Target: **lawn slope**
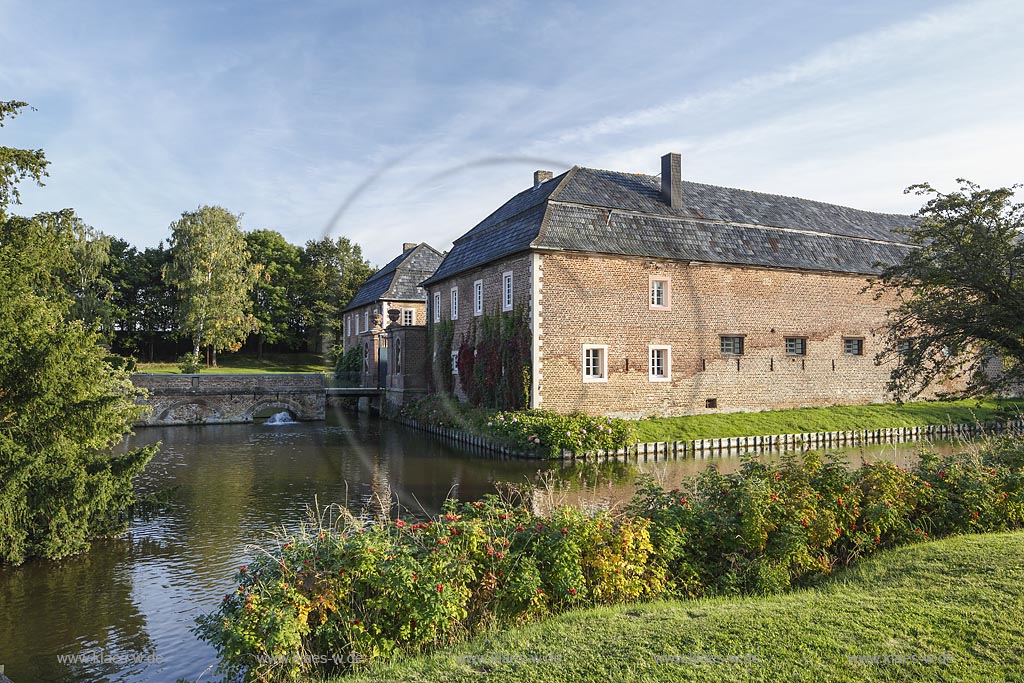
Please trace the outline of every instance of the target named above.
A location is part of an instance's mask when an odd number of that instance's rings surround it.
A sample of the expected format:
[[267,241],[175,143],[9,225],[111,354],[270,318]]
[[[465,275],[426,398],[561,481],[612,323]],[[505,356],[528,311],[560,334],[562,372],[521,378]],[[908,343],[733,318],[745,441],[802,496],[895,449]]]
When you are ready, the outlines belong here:
[[1024,532],[959,537],[885,551],[810,588],[770,598],[715,599],[630,605],[573,612],[532,625],[479,637],[458,648],[382,667],[337,681],[459,681],[516,683],[606,681],[629,683],[640,681],[986,681],[1020,680],[1024,666]]
[[1016,418],[1024,411],[1024,402],[1001,400],[958,400],[852,406],[842,406],[742,413],[725,413],[639,420],[635,423],[637,440],[641,442],[670,441],[684,441],[696,439],[741,437],[746,436],[891,428],[946,424],[966,424]]

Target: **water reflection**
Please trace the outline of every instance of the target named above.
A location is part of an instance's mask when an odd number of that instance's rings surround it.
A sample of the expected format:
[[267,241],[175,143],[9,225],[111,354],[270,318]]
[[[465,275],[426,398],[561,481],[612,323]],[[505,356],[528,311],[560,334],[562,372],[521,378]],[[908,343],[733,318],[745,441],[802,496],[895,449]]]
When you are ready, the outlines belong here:
[[[176,486],[170,504],[156,515],[135,521],[124,538],[96,543],[90,553],[59,563],[33,562],[19,568],[0,570],[0,662],[14,683],[37,681],[157,681],[194,680],[215,663],[214,652],[189,633],[196,615],[212,610],[231,586],[233,572],[248,559],[248,545],[269,542],[273,529],[302,520],[313,501],[373,507],[377,500],[395,501],[391,513],[436,514],[448,495],[470,500],[495,491],[495,482],[528,483],[544,472],[545,494],[554,500],[618,505],[631,496],[635,479],[644,472],[671,486],[714,463],[724,472],[740,467],[737,456],[653,463],[562,464],[483,457],[393,424],[336,412],[327,423],[158,428],[139,431],[128,447],[160,441],[164,446],[137,483],[144,493]],[[846,452],[850,460],[883,458],[909,464],[918,445]],[[60,658],[77,655],[114,661],[71,664]]]

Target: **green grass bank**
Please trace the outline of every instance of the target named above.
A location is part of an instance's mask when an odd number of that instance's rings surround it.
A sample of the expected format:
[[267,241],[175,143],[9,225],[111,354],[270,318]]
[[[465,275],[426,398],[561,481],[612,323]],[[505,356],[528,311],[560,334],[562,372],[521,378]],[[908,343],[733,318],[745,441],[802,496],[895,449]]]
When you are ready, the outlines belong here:
[[571,612],[531,625],[482,636],[449,651],[393,663],[360,674],[331,679],[340,683],[436,681],[523,683],[549,682],[776,681],[946,681],[981,682],[1019,680],[1024,661],[1024,532],[956,537],[888,550],[824,579],[818,586],[768,598],[707,599],[618,606]]
[[[258,360],[254,356],[223,354],[218,357],[218,366],[208,368],[204,366],[201,372],[211,374],[309,373],[333,373],[333,367],[329,367],[324,357],[317,354],[264,354],[263,358]],[[135,371],[139,373],[162,374],[182,374],[177,362],[147,363],[139,362]]]
[[1024,411],[1024,400],[968,400],[916,402],[901,404],[879,404],[855,406],[836,406],[750,413],[724,413],[664,418],[650,418],[634,422],[636,437],[639,442],[690,441],[695,439],[726,438],[764,435],[857,430],[982,422],[1013,418]]

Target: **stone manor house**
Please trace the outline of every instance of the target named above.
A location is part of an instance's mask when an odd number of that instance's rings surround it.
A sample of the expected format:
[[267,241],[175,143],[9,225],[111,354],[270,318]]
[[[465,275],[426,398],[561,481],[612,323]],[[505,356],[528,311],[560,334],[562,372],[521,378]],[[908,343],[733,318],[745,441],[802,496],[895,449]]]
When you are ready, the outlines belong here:
[[[820,202],[683,181],[679,154],[664,155],[661,177],[576,167],[556,177],[538,170],[532,186],[514,196],[460,238],[421,285],[427,296],[423,335],[433,359],[420,349],[421,366],[391,367],[392,374],[434,375],[434,381],[417,380],[416,386],[440,386],[439,372],[452,373],[455,393],[465,398],[454,349],[450,358],[438,358],[437,332],[450,323],[457,346],[482,316],[526,315],[530,337],[528,405],[561,411],[632,417],[884,402],[890,367],[875,365],[874,356],[883,343],[883,323],[892,301],[863,291],[869,277],[902,258],[910,247],[899,231],[914,224],[910,216],[874,213]],[[358,298],[348,307],[355,312],[367,302]]]

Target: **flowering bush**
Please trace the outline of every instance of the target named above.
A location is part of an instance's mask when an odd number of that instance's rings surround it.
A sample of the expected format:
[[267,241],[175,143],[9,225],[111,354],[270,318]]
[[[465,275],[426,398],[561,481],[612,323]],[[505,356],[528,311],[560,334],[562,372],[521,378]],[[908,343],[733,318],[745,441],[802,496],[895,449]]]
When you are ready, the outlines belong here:
[[335,669],[443,645],[492,624],[517,623],[577,606],[653,597],[662,591],[661,569],[650,563],[649,521],[614,517],[606,511],[588,515],[573,507],[560,507],[547,517],[533,515],[524,504],[512,505],[493,495],[472,503],[449,501],[442,516],[422,523],[398,519],[388,524],[366,525],[349,515],[325,525],[318,520],[243,566],[236,576],[237,589],[225,596],[217,612],[199,618],[196,633],[216,647],[222,658],[221,673],[250,680],[289,679],[308,672]]
[[582,453],[597,450],[615,450],[624,447],[633,441],[632,427],[627,421],[575,413],[566,415],[544,410],[527,410],[498,412],[489,418],[487,425],[490,435],[518,448],[536,450],[550,457],[559,457],[562,450]]
[[200,617],[196,632],[219,650],[223,673],[252,680],[294,677],[442,646],[491,626],[517,623],[576,607],[650,599],[662,595],[768,594],[814,579],[875,550],[955,533],[1001,530],[1024,527],[1024,438],[1008,437],[988,443],[975,455],[926,455],[910,470],[888,463],[863,464],[855,470],[812,454],[786,457],[776,464],[747,459],[738,472],[723,475],[713,468],[671,490],[643,479],[631,504],[619,515],[609,511],[585,512],[576,506],[557,506],[548,514],[536,514],[525,500],[489,496],[472,503],[447,502],[441,516],[425,521],[393,520],[385,524],[368,524],[346,514],[326,522],[321,518],[257,557],[236,576],[237,587],[214,613]]

